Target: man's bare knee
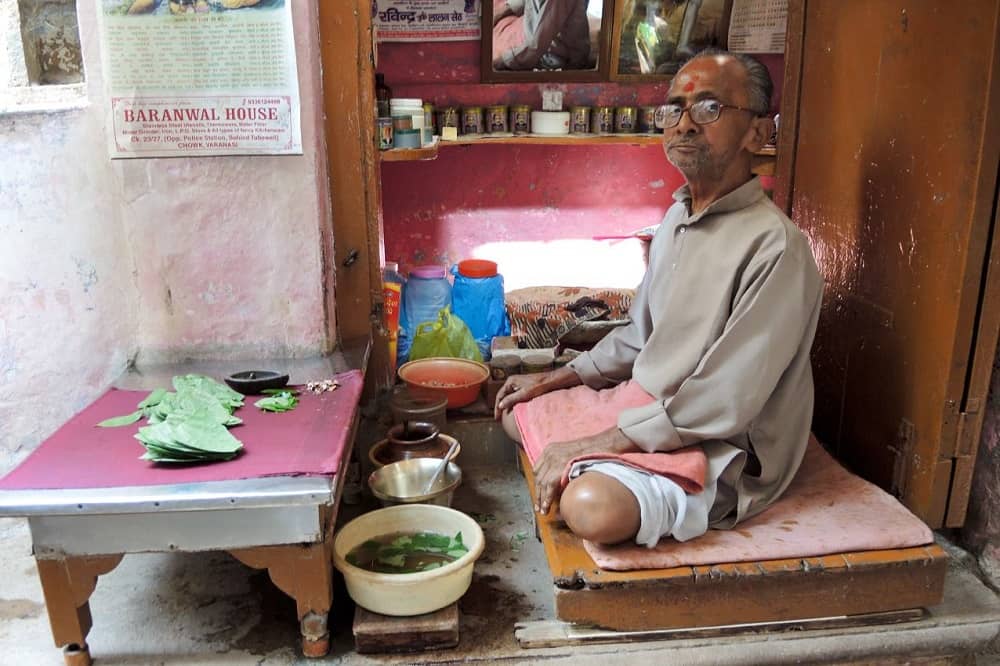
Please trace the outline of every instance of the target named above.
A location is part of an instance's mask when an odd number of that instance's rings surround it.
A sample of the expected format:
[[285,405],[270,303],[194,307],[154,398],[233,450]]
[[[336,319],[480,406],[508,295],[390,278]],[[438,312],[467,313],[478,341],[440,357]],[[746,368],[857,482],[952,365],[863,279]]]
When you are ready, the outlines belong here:
[[641,514],[639,504],[632,492],[623,484],[610,476],[596,472],[586,472],[570,482],[562,493],[559,504],[560,513],[570,530],[582,538],[598,543],[613,544],[633,539],[638,532],[641,520]]
[[519,444],[522,443],[520,433],[512,410],[507,410],[501,414],[501,423],[506,435]]

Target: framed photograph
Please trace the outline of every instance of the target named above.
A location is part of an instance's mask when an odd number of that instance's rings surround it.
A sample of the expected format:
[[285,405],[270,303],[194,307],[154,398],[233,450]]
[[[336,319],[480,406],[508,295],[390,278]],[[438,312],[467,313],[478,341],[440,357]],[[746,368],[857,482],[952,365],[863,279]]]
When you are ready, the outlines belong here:
[[609,79],[612,24],[615,0],[482,0],[481,78],[482,82],[560,82],[605,81]]
[[655,80],[672,77],[687,59],[707,47],[726,48],[729,23],[733,0],[616,0],[613,27],[611,80]]

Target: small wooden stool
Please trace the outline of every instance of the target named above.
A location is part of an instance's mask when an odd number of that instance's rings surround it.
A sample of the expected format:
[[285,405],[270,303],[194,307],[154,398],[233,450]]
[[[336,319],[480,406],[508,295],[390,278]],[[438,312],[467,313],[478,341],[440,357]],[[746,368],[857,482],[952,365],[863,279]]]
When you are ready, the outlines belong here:
[[359,606],[356,609],[353,626],[356,652],[363,653],[408,652],[457,647],[459,640],[459,618],[458,603],[456,602],[435,612],[414,616],[402,617],[390,616],[374,613]]

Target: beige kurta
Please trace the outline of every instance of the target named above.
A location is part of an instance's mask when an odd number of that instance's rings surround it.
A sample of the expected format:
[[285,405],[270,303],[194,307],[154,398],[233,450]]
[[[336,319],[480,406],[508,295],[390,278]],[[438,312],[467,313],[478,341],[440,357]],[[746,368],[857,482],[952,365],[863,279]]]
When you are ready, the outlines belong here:
[[617,425],[628,438],[645,451],[668,451],[700,443],[712,462],[731,458],[720,478],[720,493],[711,517],[713,527],[729,527],[763,510],[787,488],[802,459],[809,436],[813,403],[813,386],[809,355],[820,308],[822,281],[806,238],[765,195],[756,177],[695,215],[689,215],[690,194],[686,186],[679,189],[650,247],[649,265],[629,313],[632,323],[616,330],[570,364],[586,385],[601,389],[632,377],[657,401],[621,412]]

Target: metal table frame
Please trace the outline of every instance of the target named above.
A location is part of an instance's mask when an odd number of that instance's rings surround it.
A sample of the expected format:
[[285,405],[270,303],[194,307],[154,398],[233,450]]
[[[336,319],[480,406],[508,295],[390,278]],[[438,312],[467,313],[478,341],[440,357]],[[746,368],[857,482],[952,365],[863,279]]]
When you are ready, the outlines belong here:
[[[0,517],[27,517],[40,579],[56,647],[62,647],[67,666],[83,666],[92,663],[86,637],[93,623],[88,601],[100,576],[114,569],[126,553],[225,550],[250,567],[267,570],[276,586],[295,600],[305,657],[321,657],[329,651],[328,615],[332,604],[332,537],[344,474],[320,477],[284,476],[201,483],[107,488],[0,491]],[[348,364],[343,355],[283,361],[206,363],[195,362],[129,370],[115,385],[123,389],[148,389],[169,385],[172,375],[198,371],[218,378],[250,366],[288,369],[293,384],[322,379],[355,367],[365,367],[367,347],[356,364]],[[356,407],[341,463],[342,470],[351,453],[359,415]]]

